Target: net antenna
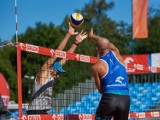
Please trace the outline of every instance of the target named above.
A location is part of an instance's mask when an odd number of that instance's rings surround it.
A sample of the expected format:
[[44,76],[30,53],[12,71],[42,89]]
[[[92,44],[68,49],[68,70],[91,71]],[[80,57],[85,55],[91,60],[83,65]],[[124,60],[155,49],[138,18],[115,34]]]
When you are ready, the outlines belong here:
[[15,16],[16,28],[16,43],[18,43],[18,18],[17,5],[17,0],[15,0]]
[[[17,0],[15,0],[15,15],[16,29],[16,43],[18,43],[18,18],[17,15],[18,17],[17,12],[18,14],[17,9]],[[16,46],[16,44],[14,43],[12,43],[11,39],[10,42],[3,42],[3,45],[0,45],[0,48],[6,46]]]

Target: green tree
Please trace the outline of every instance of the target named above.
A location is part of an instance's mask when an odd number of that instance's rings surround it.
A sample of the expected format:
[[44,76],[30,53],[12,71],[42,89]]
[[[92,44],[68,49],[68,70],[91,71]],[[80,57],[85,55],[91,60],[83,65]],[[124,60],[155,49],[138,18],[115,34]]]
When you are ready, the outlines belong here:
[[17,79],[16,64],[16,49],[15,47],[7,46],[6,47],[0,48],[0,70],[2,74],[3,74],[7,81],[9,85],[10,93],[11,96],[9,97],[13,100],[16,100],[17,102]]

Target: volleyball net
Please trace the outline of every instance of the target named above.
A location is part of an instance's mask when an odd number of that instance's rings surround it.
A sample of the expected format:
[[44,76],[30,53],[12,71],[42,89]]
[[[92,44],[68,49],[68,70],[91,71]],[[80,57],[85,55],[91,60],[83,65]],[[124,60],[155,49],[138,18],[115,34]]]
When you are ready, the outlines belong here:
[[[19,119],[28,120],[34,119],[37,120],[44,120],[48,119],[59,120],[93,120],[95,116],[95,113],[99,103],[101,96],[98,92],[95,86],[93,77],[92,77],[90,69],[92,63],[99,61],[97,57],[90,56],[62,51],[52,49],[34,45],[17,42],[17,64],[18,86],[18,91]],[[150,66],[145,66],[145,71],[152,71],[156,69],[157,72],[155,73],[149,74],[143,70],[144,74],[140,75],[128,74],[129,78],[129,85],[131,100],[129,119],[156,118],[160,117],[160,85],[160,75],[156,73],[160,72],[160,68],[153,68]],[[58,58],[65,58],[69,59],[69,60],[64,67],[66,73],[62,74],[59,78],[54,81],[53,90],[53,98],[52,107],[50,111],[49,110],[47,115],[27,115],[25,110],[28,110],[28,104],[31,99],[32,95],[32,88],[34,81],[36,75],[45,61],[51,56],[55,56]],[[141,73],[140,67],[130,64],[127,68],[134,69]]]

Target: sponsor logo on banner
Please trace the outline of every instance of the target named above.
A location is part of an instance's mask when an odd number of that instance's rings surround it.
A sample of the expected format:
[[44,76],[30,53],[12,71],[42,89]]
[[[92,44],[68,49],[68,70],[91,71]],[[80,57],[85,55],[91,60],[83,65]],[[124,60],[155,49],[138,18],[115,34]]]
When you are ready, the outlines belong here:
[[85,62],[90,62],[90,56],[80,55],[80,61]]
[[126,57],[124,60],[125,66],[126,64],[127,72],[135,72],[135,68],[132,68],[128,66],[130,64],[128,63],[133,63],[134,61],[135,60],[131,57]]
[[24,49],[25,45],[22,43],[19,44],[22,50]]
[[55,54],[53,49],[50,50],[51,56],[52,56],[56,55]]
[[54,115],[52,116],[52,120],[64,120],[64,115],[62,114],[56,114],[58,115]]
[[150,67],[150,71],[154,73],[158,72],[157,71],[157,68],[155,67]]
[[151,112],[151,117],[159,117],[160,116],[159,112]]
[[79,61],[80,59],[80,55],[78,54],[76,54],[76,60]]
[[3,95],[2,96],[4,106],[8,107],[9,100],[9,96]]
[[34,45],[26,44],[26,51],[37,53],[39,53],[39,47]]
[[137,118],[145,118],[145,112],[141,112],[143,113],[136,113]]
[[80,114],[79,116],[79,120],[92,120],[92,114]]
[[41,120],[41,116],[39,115],[28,115],[28,120]]
[[66,58],[66,52],[58,50],[55,51],[55,56],[58,57],[62,58]]
[[134,64],[134,68],[138,70],[144,70],[144,68],[142,64]]
[[22,120],[27,120],[27,118],[24,114],[22,117]]
[[127,73],[148,73],[149,72],[148,65],[149,67],[148,62],[149,64],[148,60],[149,62],[148,57],[149,59],[148,54],[143,54],[141,55],[132,55],[122,56],[124,60],[124,62],[126,66]]

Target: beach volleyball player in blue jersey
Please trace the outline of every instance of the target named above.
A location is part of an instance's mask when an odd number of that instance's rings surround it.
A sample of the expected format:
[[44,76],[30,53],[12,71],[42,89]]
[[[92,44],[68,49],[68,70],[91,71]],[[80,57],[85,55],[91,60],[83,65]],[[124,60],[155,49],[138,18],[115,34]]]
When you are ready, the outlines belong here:
[[99,103],[99,105],[96,112],[95,120],[111,120],[112,116],[115,120],[128,120],[128,117],[130,105],[130,100],[128,84],[128,79],[126,70],[124,62],[122,57],[117,47],[111,43],[108,39],[98,36],[93,33],[93,29],[92,28],[89,34],[89,38],[95,40],[96,42],[96,49],[98,53],[100,56],[98,62],[94,63],[92,67],[92,73],[95,80],[95,84],[98,90],[102,95],[102,97]]
[[[59,77],[60,73],[65,72],[62,67],[66,62],[68,58],[64,58],[59,61],[56,61],[56,56],[52,56],[54,57],[50,57],[42,66],[35,79],[35,82],[33,86],[33,93],[31,102],[29,104],[27,114],[47,114],[47,112],[51,109],[52,103],[52,95],[53,83],[55,79]],[[67,52],[73,53],[78,45],[79,44],[84,40],[87,36],[86,32],[83,32],[83,30],[80,32],[79,33],[75,32],[75,28],[73,28],[69,23],[69,29],[67,33],[61,42],[56,50],[60,50],[62,51],[66,45],[68,41],[71,36],[76,35],[76,39],[75,40],[68,51]]]

